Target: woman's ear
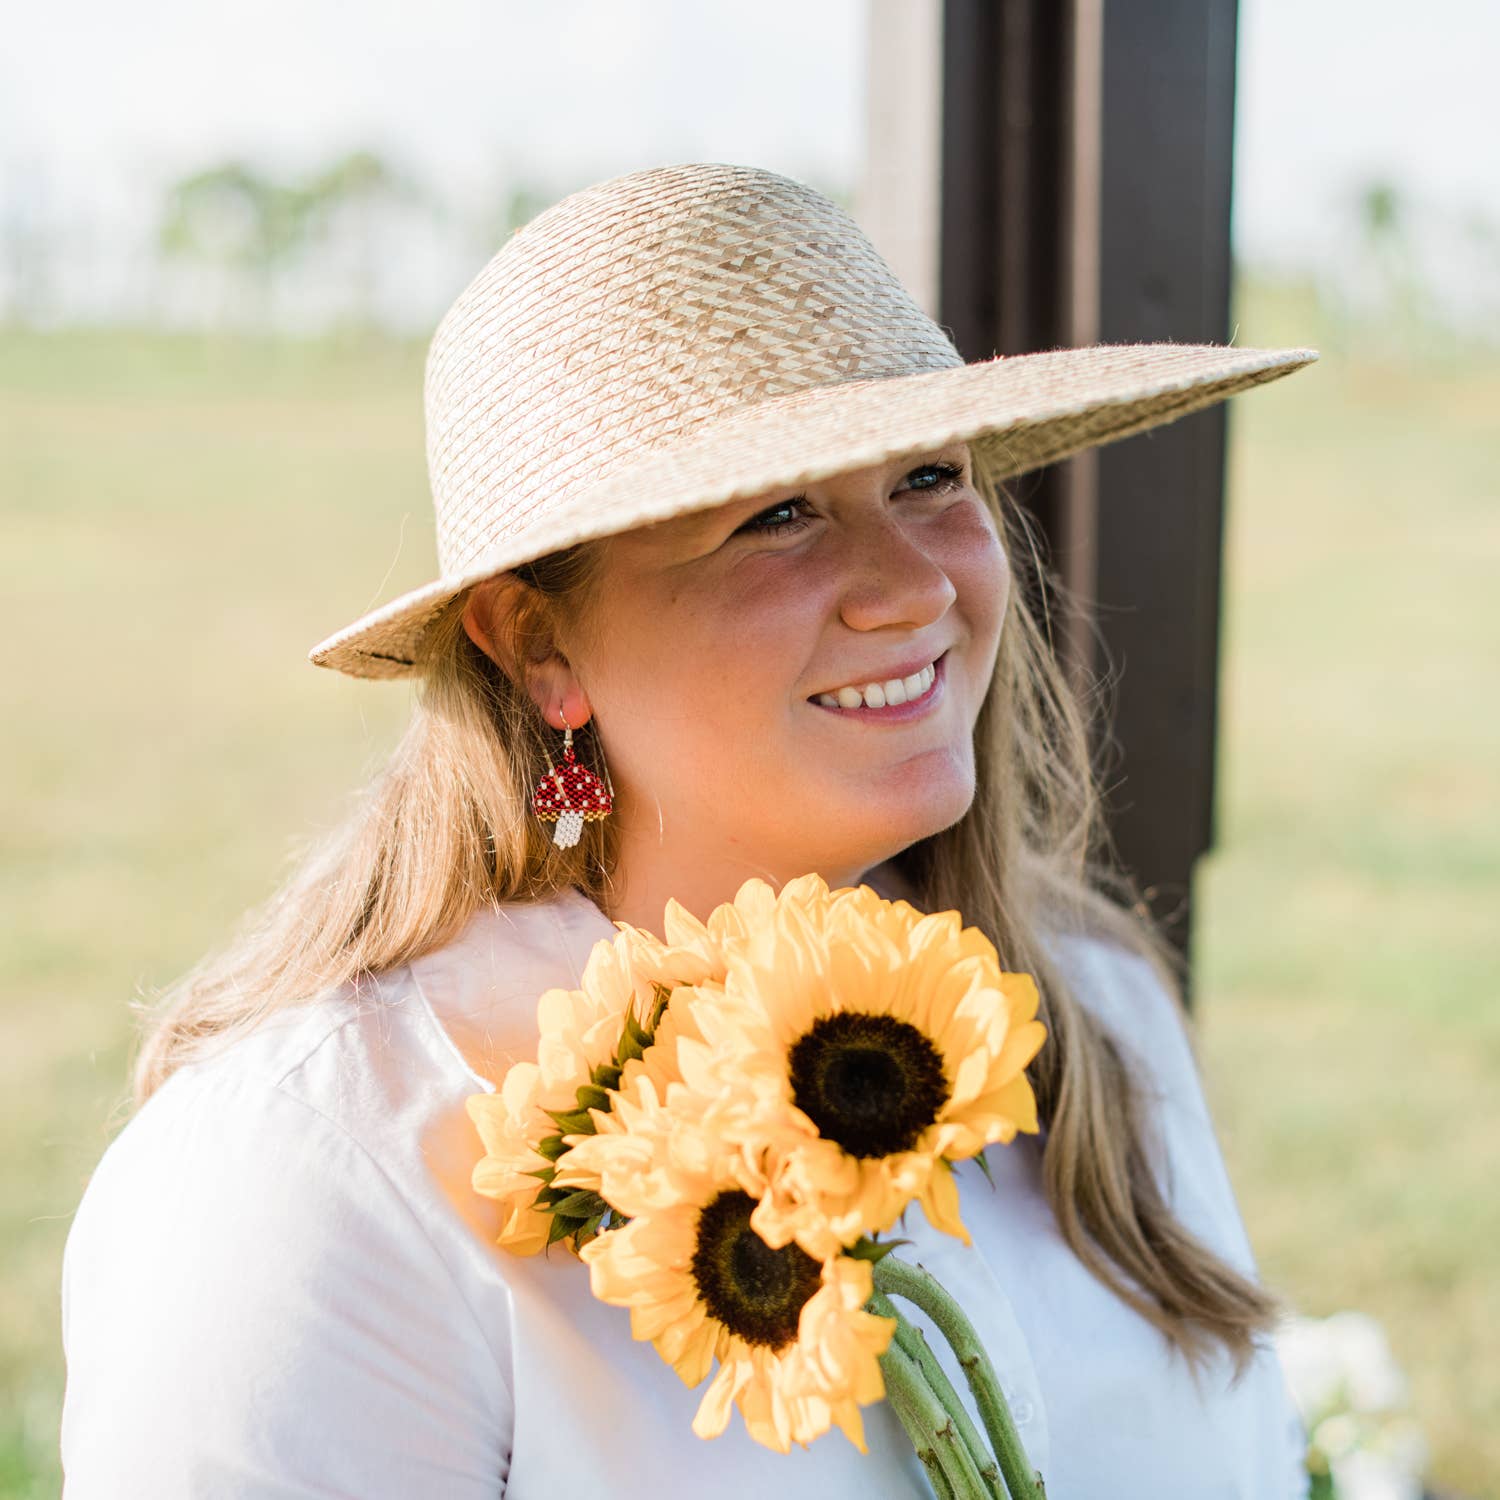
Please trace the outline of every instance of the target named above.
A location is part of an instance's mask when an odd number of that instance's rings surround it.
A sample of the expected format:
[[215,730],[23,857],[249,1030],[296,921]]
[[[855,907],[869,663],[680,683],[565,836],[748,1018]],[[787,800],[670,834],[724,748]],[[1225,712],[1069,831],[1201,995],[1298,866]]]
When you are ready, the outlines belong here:
[[515,656],[511,614],[514,604],[510,585],[520,583],[511,576],[502,574],[482,581],[471,590],[463,611],[462,624],[470,639],[514,680],[519,676]]
[[546,649],[527,650],[524,664],[518,656],[517,593],[526,585],[512,574],[499,574],[476,585],[465,605],[462,623],[471,640],[534,700],[547,722],[561,732],[565,714],[569,725],[578,729],[592,714],[585,694],[566,658],[531,632],[526,639]]

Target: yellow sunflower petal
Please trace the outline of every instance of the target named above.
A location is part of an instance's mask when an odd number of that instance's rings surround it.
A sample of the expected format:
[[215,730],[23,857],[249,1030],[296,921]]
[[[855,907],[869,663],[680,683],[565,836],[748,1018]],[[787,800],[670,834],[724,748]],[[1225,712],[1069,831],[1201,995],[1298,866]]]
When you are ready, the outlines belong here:
[[865,1439],[862,1417],[856,1404],[852,1400],[834,1403],[831,1417],[861,1454],[868,1454],[868,1447]]
[[973,1242],[959,1215],[959,1194],[953,1171],[941,1158],[934,1167],[920,1201],[925,1214],[933,1227],[957,1238],[967,1245]]
[[[701,1303],[691,1288],[684,1288],[672,1281],[668,1292],[650,1304],[643,1303],[633,1309],[632,1327],[633,1337],[643,1341],[652,1341],[665,1360],[675,1368],[681,1355],[701,1328],[705,1318]],[[687,1384],[696,1384],[683,1375]]]
[[756,1373],[750,1360],[742,1356],[723,1363],[700,1403],[692,1424],[693,1433],[703,1438],[717,1437],[725,1430],[735,1398]]
[[747,1346],[746,1357],[754,1374],[739,1389],[736,1400],[750,1436],[762,1445],[782,1453],[789,1452],[793,1439],[794,1426],[805,1425],[797,1421],[799,1401],[791,1397],[780,1377],[782,1362],[764,1348]]
[[705,1316],[679,1343],[666,1345],[657,1343],[658,1350],[676,1371],[686,1386],[695,1388],[707,1375],[712,1365],[720,1331],[714,1321]]
[[551,1223],[551,1216],[526,1206],[517,1206],[511,1211],[502,1224],[496,1239],[497,1244],[511,1253],[524,1256],[540,1253],[547,1246]]
[[972,1155],[985,1144],[1011,1141],[1019,1130],[1036,1134],[1039,1129],[1036,1096],[1030,1081],[1023,1073],[1012,1078],[993,1091],[976,1099],[952,1117],[953,1122],[964,1125],[968,1139],[961,1144],[956,1139],[943,1145],[943,1153],[954,1159]]
[[1017,1073],[1039,1053],[1047,1038],[1048,1032],[1046,1026],[1034,1020],[1028,1020],[1017,1024],[1013,1022],[1004,1045],[995,1062],[995,1072],[1002,1075]]

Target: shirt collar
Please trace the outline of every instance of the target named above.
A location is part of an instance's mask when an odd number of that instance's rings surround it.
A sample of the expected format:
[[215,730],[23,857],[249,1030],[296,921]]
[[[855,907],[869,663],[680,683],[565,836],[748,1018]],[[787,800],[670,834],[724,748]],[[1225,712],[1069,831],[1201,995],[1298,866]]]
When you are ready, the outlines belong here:
[[[600,940],[612,942],[620,931],[595,902],[572,886],[538,901],[490,904],[477,909],[452,940],[409,962],[415,988],[433,1023],[475,1086],[491,1093],[513,1062],[534,1059],[538,1037],[536,1003],[547,988],[578,988],[590,953]],[[861,879],[887,898],[909,894],[889,861],[868,870]]]
[[476,1086],[491,1093],[512,1063],[534,1057],[538,1035],[536,1013],[538,999],[549,987],[578,988],[590,951],[599,940],[611,941],[619,931],[594,902],[573,887],[538,901],[493,904],[478,908],[454,938],[409,963],[419,997]]

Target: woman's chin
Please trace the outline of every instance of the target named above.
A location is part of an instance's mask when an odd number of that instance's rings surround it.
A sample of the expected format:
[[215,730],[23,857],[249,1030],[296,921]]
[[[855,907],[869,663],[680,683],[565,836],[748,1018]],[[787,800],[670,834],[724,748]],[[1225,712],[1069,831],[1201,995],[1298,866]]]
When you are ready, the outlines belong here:
[[896,852],[952,826],[966,814],[973,801],[973,780],[955,781],[950,786],[925,785],[915,794],[874,799],[869,796],[823,805],[814,823],[827,831],[829,844],[854,850],[846,863],[857,864],[863,857],[866,865],[877,863]]
[[975,774],[971,745],[940,747],[892,766],[880,786],[866,789],[866,807],[873,801],[883,809],[885,816],[921,830],[918,837],[951,825],[970,807],[975,793]]

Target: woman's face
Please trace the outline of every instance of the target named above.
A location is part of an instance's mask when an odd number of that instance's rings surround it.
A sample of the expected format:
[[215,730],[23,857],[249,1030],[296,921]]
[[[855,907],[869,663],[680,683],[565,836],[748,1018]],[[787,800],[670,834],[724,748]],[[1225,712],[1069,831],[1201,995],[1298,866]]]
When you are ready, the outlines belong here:
[[[604,749],[623,829],[732,842],[773,870],[861,868],[959,820],[974,795],[974,727],[993,671],[1010,590],[1010,570],[991,512],[971,482],[968,445],[956,443],[610,537],[584,652],[570,663]],[[910,698],[902,706],[830,705],[819,696],[920,676],[885,695]]]
[[[972,484],[968,446],[956,443],[611,537],[591,619],[532,682],[532,692],[554,726],[593,717],[614,786],[625,868],[632,859],[677,859],[679,890],[692,871],[731,858],[751,873],[782,880],[816,869],[838,884],[963,816],[974,794],[973,729],[994,668],[1009,591],[1009,569],[993,517]],[[938,676],[921,701],[893,708],[827,706],[818,695],[918,675],[936,660]]]

